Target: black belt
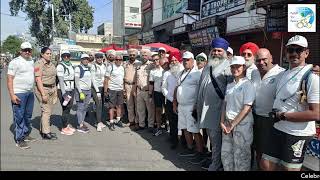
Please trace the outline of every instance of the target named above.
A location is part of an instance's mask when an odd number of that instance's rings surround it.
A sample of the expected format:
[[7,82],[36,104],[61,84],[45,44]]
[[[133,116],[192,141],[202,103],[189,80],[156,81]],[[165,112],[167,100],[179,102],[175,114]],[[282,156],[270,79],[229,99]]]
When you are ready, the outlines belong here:
[[53,88],[57,85],[55,84],[43,84],[43,87],[52,88]]
[[134,85],[136,83],[134,82],[130,82],[132,83],[128,82],[124,82],[129,85]]

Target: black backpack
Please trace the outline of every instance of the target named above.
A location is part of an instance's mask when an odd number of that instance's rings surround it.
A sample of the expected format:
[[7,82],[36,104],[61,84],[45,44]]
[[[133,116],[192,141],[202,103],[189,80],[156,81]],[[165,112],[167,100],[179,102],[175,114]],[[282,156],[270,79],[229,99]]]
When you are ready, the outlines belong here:
[[[60,62],[58,65],[59,65],[59,64],[63,66],[64,70],[64,75],[67,71],[68,73],[68,77],[70,75],[70,71],[69,70],[66,66],[65,64]],[[57,75],[56,77],[56,82],[57,86],[59,84],[59,80]]]
[[86,71],[90,71],[90,67],[88,67],[85,71],[81,65],[78,65],[78,66],[80,70],[80,78],[79,76],[80,79],[83,78],[84,74]]

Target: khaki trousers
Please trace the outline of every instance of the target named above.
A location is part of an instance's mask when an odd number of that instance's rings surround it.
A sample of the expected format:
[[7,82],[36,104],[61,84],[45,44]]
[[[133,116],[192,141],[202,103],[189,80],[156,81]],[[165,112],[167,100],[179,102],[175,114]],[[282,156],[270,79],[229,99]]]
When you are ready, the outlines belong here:
[[128,113],[128,119],[130,123],[138,123],[138,116],[136,109],[136,97],[133,96],[133,85],[131,85],[125,84],[126,98],[127,107]]
[[154,127],[155,111],[155,106],[152,98],[149,98],[149,96],[148,91],[143,91],[137,90],[137,109],[139,120],[139,126],[141,127],[145,127],[145,123],[146,111],[147,108],[148,116],[148,126],[149,128],[153,128]]

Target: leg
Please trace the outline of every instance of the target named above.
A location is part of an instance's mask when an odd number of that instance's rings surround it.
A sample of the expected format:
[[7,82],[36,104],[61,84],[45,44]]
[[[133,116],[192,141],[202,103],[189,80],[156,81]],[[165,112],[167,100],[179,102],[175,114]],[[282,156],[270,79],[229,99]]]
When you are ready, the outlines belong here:
[[117,123],[121,120],[122,114],[122,107],[124,103],[123,98],[123,91],[117,91],[117,98],[116,107],[117,119]]
[[167,105],[166,103],[167,109],[166,107],[167,111],[167,113],[166,111],[168,118],[169,122],[170,134],[171,141],[173,144],[177,144],[178,142],[178,127],[177,129],[178,123],[178,117],[173,111],[173,105],[171,101],[167,101]]
[[41,133],[47,134],[50,133],[50,122],[51,110],[52,112],[51,108],[51,105],[49,104],[43,104],[42,102],[41,107],[42,114],[41,117]]
[[26,105],[24,115],[24,119],[26,126],[25,125],[24,135],[26,136],[30,134],[32,128],[31,125],[31,121],[34,105],[34,95],[33,93],[29,93],[28,96],[26,103]]
[[[233,150],[234,144],[233,139],[231,135],[232,134],[225,135],[224,133],[222,136],[221,156],[221,160],[223,165],[224,171],[233,171],[235,170],[234,165],[234,155]],[[210,171],[210,167],[213,165],[210,165],[209,169]],[[212,151],[213,154],[216,152]],[[215,166],[217,167],[216,171],[219,167]],[[211,163],[214,163],[214,159],[213,162]],[[214,145],[213,146],[214,148]]]
[[127,106],[128,114],[128,118],[130,123],[134,123],[135,121],[135,103],[134,98],[132,92],[132,85],[125,85],[126,90]]
[[196,143],[197,151],[201,153],[203,152],[204,144],[202,135],[199,133],[194,133],[193,135]]
[[[212,163],[209,167],[209,171],[218,171],[221,166],[221,158],[222,138],[222,133],[220,127],[218,130],[214,130],[206,129],[206,130],[208,133],[212,147],[211,152],[212,150]],[[226,136],[225,138],[227,138]]]
[[151,100],[148,95],[148,92],[144,92],[144,98],[148,114],[148,127],[150,128],[154,128],[155,116],[155,106],[152,98]]
[[146,109],[146,107],[143,96],[143,92],[139,91],[138,90],[137,97],[137,108],[139,120],[139,126],[141,127],[145,127],[145,119],[146,113],[145,115],[146,111],[145,113]]
[[26,93],[18,93],[20,94],[16,94],[21,101],[19,105],[15,104],[12,104],[14,121],[15,127],[15,134],[14,138],[16,143],[23,141],[25,133],[25,130],[28,129],[28,128],[24,120],[24,116],[26,100]]
[[91,91],[92,92],[92,96],[96,105],[96,113],[97,123],[100,123],[101,122],[102,108],[102,100],[101,98],[103,97],[99,98],[98,98],[96,90],[93,87]]

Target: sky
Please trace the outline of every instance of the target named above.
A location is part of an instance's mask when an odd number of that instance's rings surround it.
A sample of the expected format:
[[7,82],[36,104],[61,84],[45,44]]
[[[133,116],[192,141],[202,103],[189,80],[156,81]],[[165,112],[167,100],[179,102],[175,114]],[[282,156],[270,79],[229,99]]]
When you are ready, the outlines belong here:
[[[10,35],[12,35],[24,33],[28,33],[29,29],[29,25],[30,21],[29,21],[25,18],[26,14],[22,12],[19,12],[18,17],[14,17],[10,16],[10,11],[9,4],[10,0],[1,0],[1,41],[3,41]],[[89,29],[89,34],[97,34],[97,27],[103,23],[104,22],[112,22],[112,0],[88,0],[89,4],[90,5],[95,9],[94,16],[93,28]]]

